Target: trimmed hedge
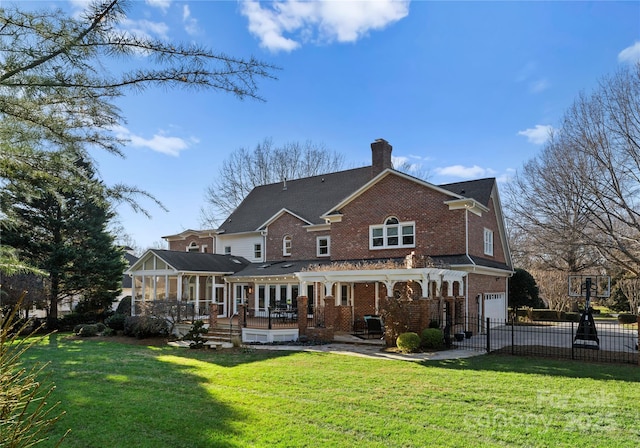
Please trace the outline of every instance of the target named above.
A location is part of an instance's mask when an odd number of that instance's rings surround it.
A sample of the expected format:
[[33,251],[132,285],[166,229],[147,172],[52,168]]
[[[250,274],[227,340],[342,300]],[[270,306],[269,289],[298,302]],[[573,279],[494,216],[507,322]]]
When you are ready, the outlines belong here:
[[420,348],[421,342],[420,336],[416,333],[412,332],[406,332],[399,335],[396,341],[396,345],[402,352],[407,353],[416,352]]
[[168,323],[165,319],[153,316],[141,315],[143,316],[130,316],[126,318],[124,328],[124,335],[131,336],[141,339],[159,336],[167,336],[169,333],[169,327]]
[[444,335],[441,329],[437,328],[428,328],[422,331],[421,343],[422,347],[428,349],[437,350],[443,348],[444,344]]
[[117,313],[104,320],[106,325],[113,330],[118,331],[123,331],[124,329],[125,323],[127,316],[123,314]]
[[618,315],[618,319],[619,323],[624,324],[632,324],[638,322],[638,315],[626,313],[622,313]]

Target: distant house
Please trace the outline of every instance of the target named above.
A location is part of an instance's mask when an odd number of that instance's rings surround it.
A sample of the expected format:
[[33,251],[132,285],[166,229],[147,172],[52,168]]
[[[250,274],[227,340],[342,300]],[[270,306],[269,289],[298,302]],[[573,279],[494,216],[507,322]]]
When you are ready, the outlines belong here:
[[213,308],[220,318],[232,317],[243,304],[256,316],[267,315],[271,306],[296,306],[298,297],[305,297],[311,312],[328,304],[336,307],[335,320],[330,324],[337,330],[350,331],[355,323],[367,315],[380,314],[382,299],[407,299],[423,304],[421,326],[430,320],[458,323],[465,327],[478,326],[487,318],[507,318],[507,279],[513,273],[496,179],[490,178],[440,185],[435,185],[393,169],[391,161],[392,146],[380,138],[371,144],[372,165],[364,167],[256,187],[218,229],[187,231],[163,237],[169,243],[169,251],[149,251],[127,272],[132,275],[134,303],[168,297],[194,302],[203,317]]

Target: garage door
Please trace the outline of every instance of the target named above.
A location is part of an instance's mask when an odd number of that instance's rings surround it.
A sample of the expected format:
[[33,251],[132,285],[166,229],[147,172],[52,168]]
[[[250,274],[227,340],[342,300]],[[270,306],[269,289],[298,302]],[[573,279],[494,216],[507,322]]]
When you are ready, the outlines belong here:
[[501,320],[503,324],[507,318],[506,293],[484,293],[484,319],[489,318],[492,320]]

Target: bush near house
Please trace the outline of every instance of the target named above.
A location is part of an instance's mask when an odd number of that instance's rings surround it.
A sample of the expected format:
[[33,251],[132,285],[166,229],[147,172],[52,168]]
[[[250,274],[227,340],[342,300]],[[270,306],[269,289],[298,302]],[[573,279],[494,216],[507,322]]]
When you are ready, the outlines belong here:
[[169,333],[169,324],[165,319],[153,316],[145,315],[139,316],[130,316],[126,318],[124,328],[124,335],[131,336],[141,339],[159,336],[167,336]]
[[115,331],[124,331],[125,323],[128,316],[120,313],[116,313],[105,320],[105,324],[110,328]]
[[444,336],[442,330],[438,328],[428,328],[422,331],[421,344],[423,348],[433,350],[437,350],[443,348],[444,344]]
[[412,332],[406,332],[399,335],[396,341],[397,346],[402,352],[406,353],[410,353],[415,352],[420,348],[421,342],[420,336],[416,333]]

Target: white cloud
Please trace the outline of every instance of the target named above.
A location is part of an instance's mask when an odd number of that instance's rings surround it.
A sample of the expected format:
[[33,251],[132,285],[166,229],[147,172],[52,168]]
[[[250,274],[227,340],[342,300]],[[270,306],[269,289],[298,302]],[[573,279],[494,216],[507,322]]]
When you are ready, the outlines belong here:
[[315,41],[319,43],[337,42],[354,42],[363,37],[371,30],[379,30],[407,16],[409,11],[409,0],[343,1],[320,1],[278,0],[262,4],[255,0],[242,1],[241,13],[249,19],[249,31],[260,39],[260,45],[272,51],[291,51],[300,47],[302,42]]
[[640,62],[640,41],[637,41],[632,45],[624,49],[618,54],[618,58],[619,62],[626,63],[633,63]]
[[145,0],[145,3],[151,6],[156,7],[162,10],[162,11],[166,13],[171,4],[171,0]]
[[143,38],[150,38],[154,35],[162,39],[168,39],[169,27],[163,22],[155,22],[143,19],[141,20],[133,20],[125,17],[121,22],[122,28],[131,34]]
[[527,137],[528,141],[531,143],[539,145],[544,144],[548,140],[553,129],[552,125],[536,125],[535,128],[529,128],[525,130],[517,132],[517,134]]
[[190,145],[199,142],[194,138],[187,140],[177,137],[166,136],[163,131],[153,135],[151,138],[147,139],[138,135],[134,134],[126,128],[119,126],[112,129],[118,138],[125,139],[134,147],[147,148],[153,151],[172,156],[178,157],[181,151],[188,149]]
[[546,78],[538,76],[536,72],[538,71],[537,63],[534,61],[529,61],[524,65],[516,75],[515,81],[519,83],[526,83],[530,93],[540,93],[546,90],[550,87],[550,82]]
[[452,165],[452,166],[436,168],[436,174],[443,176],[449,176],[461,178],[477,178],[491,176],[495,174],[495,171],[475,165],[471,167],[466,167],[462,165]]
[[529,88],[532,93],[540,93],[548,89],[550,85],[549,81],[548,80],[543,78],[535,81],[533,81],[529,84]]
[[188,5],[183,5],[183,22],[185,27],[185,31],[190,35],[194,35],[199,34],[200,31],[197,20],[191,16],[191,12]]

